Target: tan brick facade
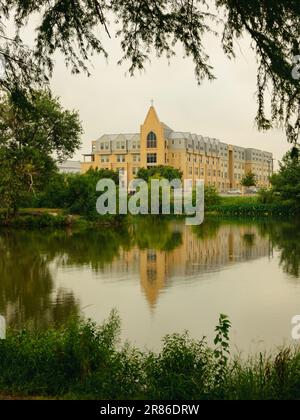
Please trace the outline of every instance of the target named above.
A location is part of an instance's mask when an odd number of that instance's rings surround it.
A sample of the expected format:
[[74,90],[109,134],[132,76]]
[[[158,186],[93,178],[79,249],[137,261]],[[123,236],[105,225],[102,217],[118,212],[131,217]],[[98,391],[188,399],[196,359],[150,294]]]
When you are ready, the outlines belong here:
[[205,137],[187,132],[176,132],[160,121],[153,106],[151,106],[146,117],[145,122],[141,125],[139,133],[129,134],[104,135],[98,140],[92,142],[92,152],[89,156],[91,161],[82,163],[80,171],[85,172],[91,167],[127,171],[129,181],[136,177],[138,169],[159,165],[166,165],[181,169],[184,179],[192,179],[193,183],[198,179],[204,179],[206,185],[214,185],[220,193],[233,189],[240,188],[240,182],[245,173],[252,171],[256,175],[258,187],[269,185],[268,178],[273,172],[273,158],[272,153],[250,148],[245,148],[224,143],[216,139]]

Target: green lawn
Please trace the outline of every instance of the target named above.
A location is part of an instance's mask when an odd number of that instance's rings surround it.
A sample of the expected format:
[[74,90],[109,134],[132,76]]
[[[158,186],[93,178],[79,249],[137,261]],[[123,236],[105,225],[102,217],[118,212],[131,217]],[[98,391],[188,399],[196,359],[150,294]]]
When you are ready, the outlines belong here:
[[221,197],[221,204],[224,205],[232,205],[249,204],[253,204],[258,202],[258,197],[256,196],[228,196],[224,197]]

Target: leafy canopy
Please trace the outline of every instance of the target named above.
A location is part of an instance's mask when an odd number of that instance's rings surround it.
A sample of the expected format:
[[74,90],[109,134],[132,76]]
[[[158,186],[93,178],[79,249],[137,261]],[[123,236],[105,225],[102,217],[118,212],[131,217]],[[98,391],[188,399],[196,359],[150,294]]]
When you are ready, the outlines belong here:
[[[296,143],[299,135],[300,120],[299,116],[300,84],[292,75],[294,56],[300,54],[299,42],[300,36],[300,0],[132,0],[0,0],[0,52],[7,61],[6,78],[0,82],[6,89],[20,94],[20,87],[25,90],[31,85],[47,82],[52,73],[55,53],[59,50],[64,56],[67,64],[75,74],[84,71],[89,73],[88,61],[92,54],[97,53],[107,57],[107,52],[104,46],[105,38],[114,34],[119,40],[123,53],[119,62],[128,61],[130,74],[143,69],[153,51],[160,57],[164,55],[170,58],[175,55],[175,45],[182,44],[185,55],[191,57],[195,65],[195,74],[199,84],[203,79],[214,80],[213,69],[209,61],[209,55],[203,44],[204,37],[207,33],[214,32],[219,36],[225,54],[231,58],[235,56],[237,41],[245,35],[250,36],[252,48],[255,52],[257,60],[257,95],[258,109],[256,119],[259,129],[268,129],[277,124],[285,126],[289,141]],[[32,16],[40,18],[36,26],[36,40],[32,50],[27,47],[21,36],[21,30]],[[9,38],[5,26],[7,19],[13,20],[17,28],[14,38]],[[271,114],[267,115],[265,109],[266,92],[271,90]]]
[[280,164],[280,168],[279,172],[273,175],[270,180],[272,186],[272,190],[279,198],[281,200],[300,207],[300,161],[298,157],[293,154],[295,152],[289,151],[285,156]]
[[249,187],[256,186],[257,181],[256,178],[255,174],[253,172],[249,171],[244,176],[241,181],[241,185],[245,187]]
[[56,168],[54,159],[62,160],[72,156],[80,144],[80,138],[82,130],[77,112],[65,110],[61,107],[59,101],[46,92],[39,91],[32,94],[25,106],[20,106],[11,100],[10,95],[1,95],[0,100],[0,208],[16,210],[23,196],[27,194],[34,194],[42,188],[48,181],[51,175],[55,172]]
[[138,179],[142,179],[146,181],[147,182],[152,178],[159,177],[157,178],[162,178],[167,180],[170,181],[177,179],[181,180],[183,175],[182,171],[170,166],[158,165],[159,166],[154,166],[150,168],[141,168],[138,170],[137,177]]

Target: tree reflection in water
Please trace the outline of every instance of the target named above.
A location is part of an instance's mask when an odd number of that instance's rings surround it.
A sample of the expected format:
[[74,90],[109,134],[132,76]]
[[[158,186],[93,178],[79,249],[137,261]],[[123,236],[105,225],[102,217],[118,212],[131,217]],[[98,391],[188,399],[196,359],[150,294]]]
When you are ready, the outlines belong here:
[[210,220],[198,227],[186,227],[180,220],[170,221],[157,217],[139,217],[118,230],[107,229],[42,231],[32,231],[0,230],[0,314],[5,316],[9,325],[15,327],[22,327],[27,324],[33,328],[42,328],[50,324],[64,323],[72,315],[80,313],[80,303],[71,290],[56,287],[55,268],[76,268],[86,266],[98,273],[125,253],[137,252],[140,260],[140,273],[141,283],[150,304],[154,305],[162,288],[167,287],[169,280],[177,271],[184,275],[194,275],[234,262],[270,255],[274,247],[280,251],[280,265],[286,273],[298,278],[300,274],[300,222],[286,222],[274,220],[253,221],[237,220]]

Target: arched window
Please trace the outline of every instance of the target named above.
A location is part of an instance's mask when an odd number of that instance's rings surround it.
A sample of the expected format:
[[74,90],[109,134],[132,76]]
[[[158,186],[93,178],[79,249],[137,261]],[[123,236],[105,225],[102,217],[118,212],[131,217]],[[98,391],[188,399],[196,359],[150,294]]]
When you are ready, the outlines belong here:
[[151,131],[148,135],[147,138],[147,148],[156,148],[157,146],[157,138],[155,133]]

